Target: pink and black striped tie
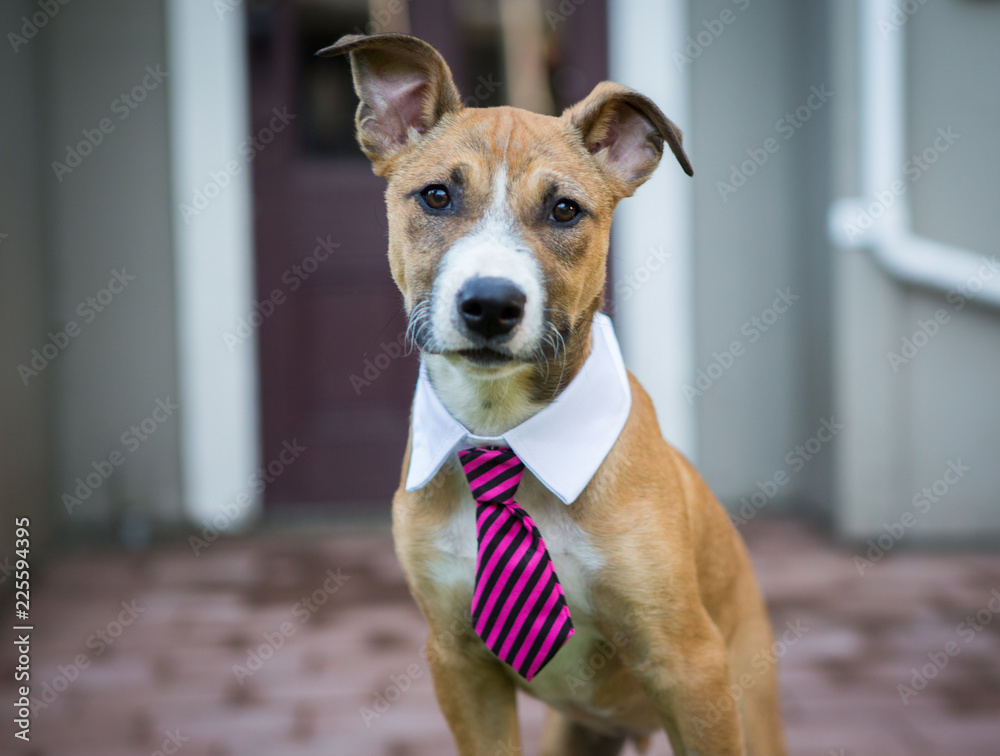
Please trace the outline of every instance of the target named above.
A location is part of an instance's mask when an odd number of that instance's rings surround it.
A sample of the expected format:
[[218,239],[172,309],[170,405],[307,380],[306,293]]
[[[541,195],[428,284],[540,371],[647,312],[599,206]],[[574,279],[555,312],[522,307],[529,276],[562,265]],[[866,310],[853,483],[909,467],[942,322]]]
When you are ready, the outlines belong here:
[[474,629],[491,651],[529,681],[549,662],[574,631],[569,610],[550,558],[537,527],[529,516],[513,499],[525,467],[511,449],[471,448],[459,452],[459,458],[477,504],[477,534],[478,546],[475,588],[471,612]]

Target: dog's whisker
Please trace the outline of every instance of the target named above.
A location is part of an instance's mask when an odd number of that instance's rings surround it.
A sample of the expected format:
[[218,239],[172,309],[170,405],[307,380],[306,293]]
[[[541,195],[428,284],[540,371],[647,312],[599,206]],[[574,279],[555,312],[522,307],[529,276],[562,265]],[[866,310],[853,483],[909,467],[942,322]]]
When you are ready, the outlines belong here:
[[423,300],[415,306],[411,312],[406,331],[406,339],[409,343],[409,348],[406,355],[412,354],[414,350],[420,348],[420,344],[425,334],[425,329],[429,327],[430,323],[429,300]]
[[[562,352],[560,376],[553,390],[553,398],[562,384],[565,372],[568,356],[568,351],[566,347],[565,339],[553,323],[550,323],[555,337],[558,338],[558,343],[554,345],[555,352],[554,357],[559,355],[560,350]],[[559,343],[563,347],[560,349]]]

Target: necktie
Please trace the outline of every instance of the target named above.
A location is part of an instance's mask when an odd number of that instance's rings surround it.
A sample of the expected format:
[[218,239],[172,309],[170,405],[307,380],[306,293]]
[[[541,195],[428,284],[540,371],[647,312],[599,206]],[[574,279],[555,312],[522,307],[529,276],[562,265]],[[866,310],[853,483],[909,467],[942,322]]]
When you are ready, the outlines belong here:
[[511,449],[472,448],[459,452],[459,458],[477,504],[477,538],[478,544],[475,588],[471,612],[474,629],[493,653],[529,681],[549,662],[574,631],[569,610],[550,558],[537,527],[530,517],[513,499],[525,467]]

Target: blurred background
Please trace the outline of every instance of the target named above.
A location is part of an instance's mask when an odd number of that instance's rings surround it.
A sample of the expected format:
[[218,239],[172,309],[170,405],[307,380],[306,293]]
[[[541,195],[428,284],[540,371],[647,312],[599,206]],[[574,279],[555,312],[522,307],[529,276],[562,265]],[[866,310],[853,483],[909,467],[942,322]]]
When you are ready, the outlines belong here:
[[[628,364],[653,397],[665,436],[693,459],[750,543],[777,625],[801,622],[812,629],[779,655],[792,753],[996,753],[1000,704],[1000,582],[1000,259],[1000,3],[983,0],[666,0],[657,3],[617,0],[7,0],[0,9],[0,155],[0,554],[7,615],[13,616],[14,519],[31,518],[34,721],[32,743],[3,739],[29,754],[451,753],[420,653],[424,628],[398,573],[388,535],[389,499],[398,479],[417,364],[404,341],[405,317],[387,265],[383,186],[353,141],[354,96],[347,62],[312,56],[345,33],[408,32],[430,41],[448,60],[467,107],[514,105],[556,115],[608,78],[649,94],[680,127],[696,176],[688,179],[670,159],[615,215],[607,299]],[[543,710],[525,701],[526,753],[533,753]],[[14,697],[14,658],[4,654],[0,690]],[[653,752],[670,753],[662,734]]]

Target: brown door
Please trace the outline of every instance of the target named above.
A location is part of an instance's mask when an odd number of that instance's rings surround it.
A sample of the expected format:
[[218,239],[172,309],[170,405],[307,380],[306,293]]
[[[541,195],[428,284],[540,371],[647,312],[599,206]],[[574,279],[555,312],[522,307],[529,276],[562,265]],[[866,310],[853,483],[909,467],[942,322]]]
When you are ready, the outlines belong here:
[[[408,31],[434,44],[447,59],[468,105],[489,106],[508,104],[509,89],[504,61],[504,27],[511,35],[511,13],[501,13],[500,0],[423,0],[409,4],[399,0],[258,0],[248,4],[253,142],[246,148],[253,153],[258,312],[264,459],[275,459],[288,441],[306,449],[267,486],[266,501],[271,510],[295,505],[332,506],[385,510],[398,480],[418,362],[404,342],[405,318],[399,293],[391,279],[386,254],[386,220],[383,200],[384,180],[373,175],[352,137],[355,104],[347,61],[312,56],[347,32]],[[605,9],[603,0],[541,3],[542,54],[548,96],[557,110],[583,97],[606,72]],[[510,4],[516,12],[535,3],[518,0]]]

